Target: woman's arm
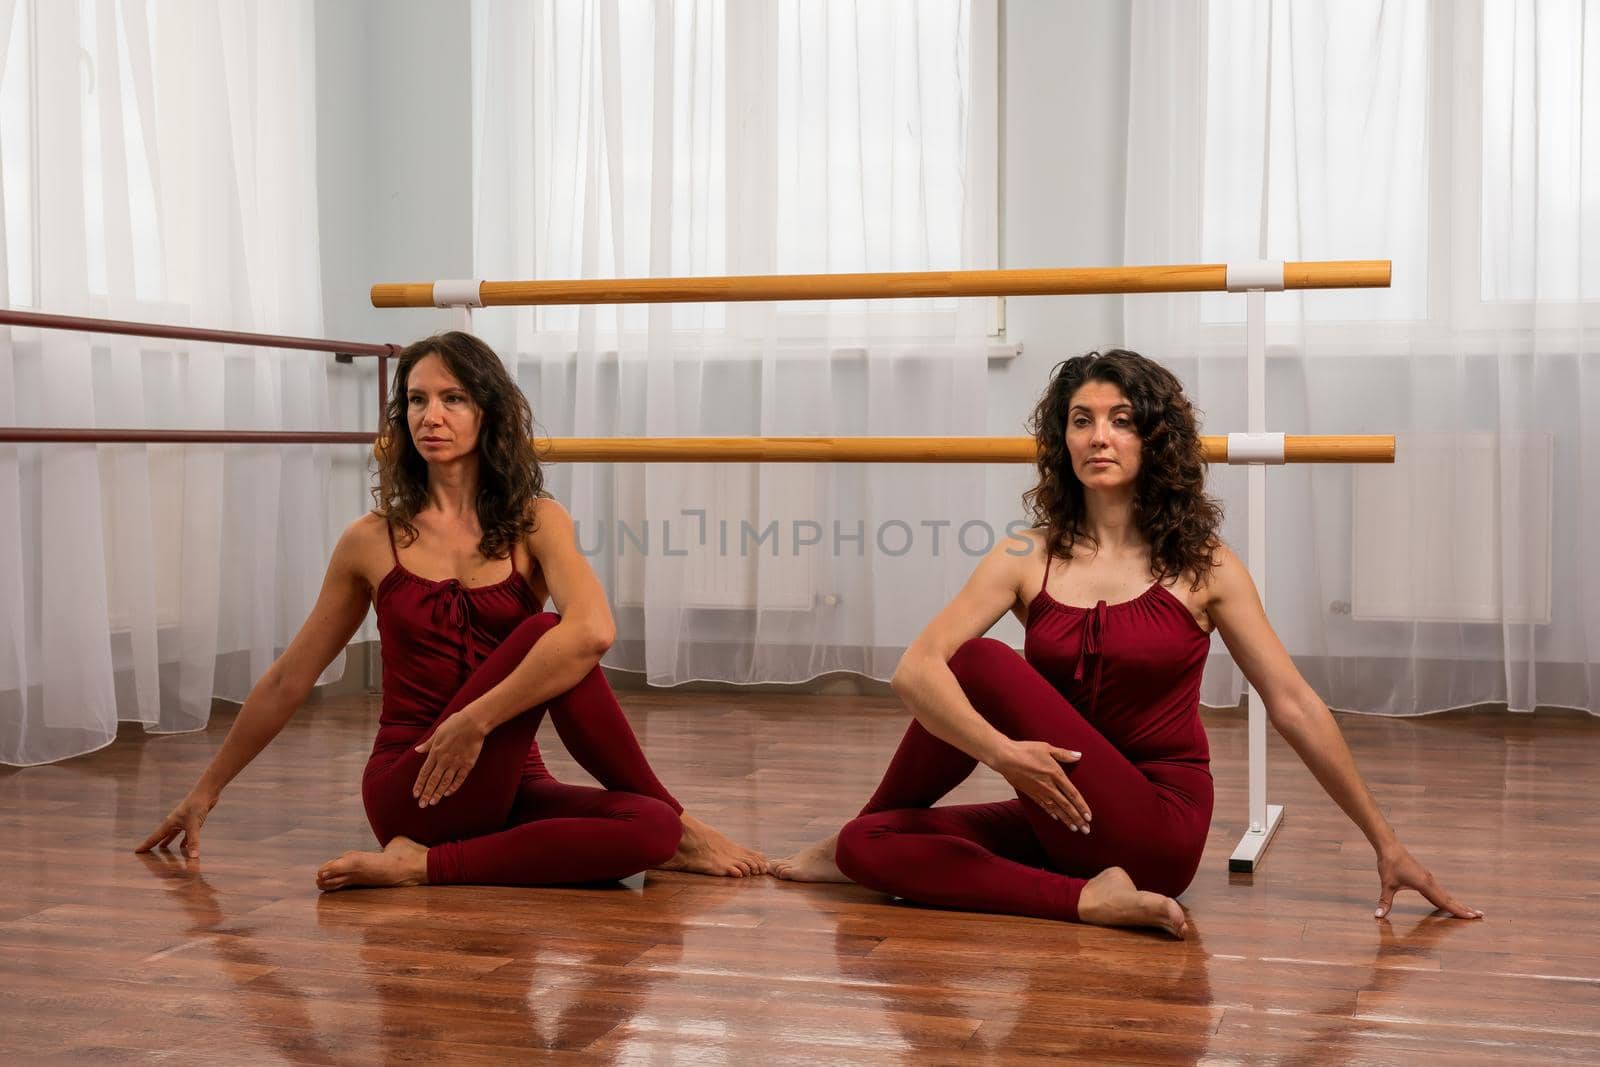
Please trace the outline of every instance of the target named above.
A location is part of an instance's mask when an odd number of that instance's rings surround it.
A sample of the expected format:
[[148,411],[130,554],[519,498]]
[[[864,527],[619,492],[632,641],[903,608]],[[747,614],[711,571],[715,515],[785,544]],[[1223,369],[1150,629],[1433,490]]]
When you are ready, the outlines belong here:
[[371,530],[366,517],[348,526],[334,550],[318,598],[310,614],[284,653],[273,663],[252,688],[216,754],[189,793],[136,851],[145,852],[154,847],[166,847],[182,833],[185,855],[199,856],[199,829],[223,790],[275,737],[304,702],[317,679],[356,632],[371,605],[371,590],[361,565]]
[[1090,814],[1088,807],[1059,764],[1076,761],[1080,755],[1039,742],[1011,740],[984,719],[971,704],[947,663],[964,643],[987,632],[1017,602],[1028,555],[1018,555],[1016,539],[1007,539],[982,560],[962,590],[943,608],[909,646],[891,679],[891,686],[927,731],[1001,773],[1012,785],[1036,801],[1055,818],[1065,817],[1072,826],[1087,831]]
[[1230,550],[1222,546],[1210,580],[1206,609],[1236,663],[1260,696],[1269,719],[1328,794],[1361,831],[1375,850],[1384,884],[1377,911],[1379,917],[1386,915],[1398,888],[1415,888],[1439,907],[1465,919],[1482,915],[1452,899],[1429,873],[1410,856],[1383,815],[1356,766],[1355,761],[1328,707],[1303,679],[1267,619],[1258,594],[1246,568]]
[[519,665],[498,684],[445,721],[417,750],[428,754],[412,791],[422,805],[434,804],[459,788],[476,760],[484,738],[500,724],[571,689],[597,666],[614,639],[615,629],[603,587],[577,547],[573,522],[564,507],[551,498],[537,501],[536,526],[526,545],[542,570],[560,622],[539,638]]

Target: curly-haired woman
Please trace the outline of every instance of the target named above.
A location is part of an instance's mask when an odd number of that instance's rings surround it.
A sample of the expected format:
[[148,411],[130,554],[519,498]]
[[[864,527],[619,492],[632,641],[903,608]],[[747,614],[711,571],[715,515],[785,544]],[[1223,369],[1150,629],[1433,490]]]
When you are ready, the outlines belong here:
[[[193,788],[137,851],[168,846],[182,834],[185,854],[198,856],[200,828],[227,784],[279,733],[373,606],[381,639],[384,696],[378,735],[361,783],[366,812],[383,852],[348,852],[318,869],[320,888],[455,883],[538,885],[614,880],[656,866],[735,876],[765,871],[765,860],[685,813],[652,772],[598,664],[615,632],[603,588],[577,549],[570,515],[543,490],[543,475],[530,447],[533,420],[526,400],[491,349],[470,334],[452,332],[425,339],[401,351],[388,409],[373,511],[349,525],[335,548],[318,601],[295,639],[253,687],[218,752]],[[534,736],[547,711],[573,757],[606,788],[561,784],[544,768]]]
[[[1036,528],[990,552],[961,591],[914,640],[891,682],[915,716],[873,798],[838,834],[772,866],[775,875],[796,880],[849,880],[920,903],[1107,925],[1150,926],[1184,937],[1188,920],[1173,897],[1187,888],[1200,862],[1212,813],[1213,785],[1197,697],[1214,627],[1264,701],[1272,722],[1375,848],[1381,887],[1376,914],[1386,916],[1397,890],[1414,889],[1459,918],[1482,915],[1454,900],[1400,843],[1365,786],[1331,714],[1299,674],[1268,622],[1248,571],[1218,538],[1221,510],[1204,492],[1205,463],[1192,407],[1172,373],[1134,352],[1113,349],[1060,363],[1031,420],[1038,447],[1039,482],[1025,496]],[[1016,801],[933,807],[982,761],[1016,789]],[[982,635],[1009,610],[1025,625],[1024,656]]]

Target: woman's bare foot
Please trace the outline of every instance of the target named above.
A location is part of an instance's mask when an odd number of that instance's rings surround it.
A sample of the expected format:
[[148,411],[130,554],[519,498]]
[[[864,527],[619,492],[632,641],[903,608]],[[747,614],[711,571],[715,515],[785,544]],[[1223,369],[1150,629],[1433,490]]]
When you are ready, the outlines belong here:
[[838,834],[827,837],[788,857],[774,861],[771,865],[770,873],[777,878],[802,882],[851,882],[849,878],[842,873],[836,863],[835,857]]
[[427,882],[427,848],[406,837],[394,837],[381,852],[350,851],[324,864],[317,872],[317,886],[326,891],[358,886],[393,887],[421,885]]
[[683,834],[675,854],[660,869],[729,877],[742,877],[765,873],[768,868],[768,861],[761,853],[737,844],[720,832],[687,813],[682,813]]
[[1187,918],[1181,906],[1174,900],[1156,893],[1138,890],[1123,868],[1110,867],[1088,881],[1081,891],[1078,907],[1081,922],[1109,926],[1146,926],[1159,928],[1180,939],[1187,935]]

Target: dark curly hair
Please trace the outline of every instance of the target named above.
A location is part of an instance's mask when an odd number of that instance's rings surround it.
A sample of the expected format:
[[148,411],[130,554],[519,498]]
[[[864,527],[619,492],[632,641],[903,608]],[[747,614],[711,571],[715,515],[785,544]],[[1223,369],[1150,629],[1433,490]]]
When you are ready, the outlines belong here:
[[428,467],[412,439],[407,414],[408,378],[417,361],[436,354],[480,409],[481,417],[477,448],[480,460],[476,508],[483,535],[477,548],[486,559],[508,557],[513,546],[535,528],[531,505],[535,499],[547,496],[542,470],[532,448],[533,420],[530,405],[493,350],[475,336],[453,330],[417,341],[399,352],[393,389],[387,400],[377,456],[377,485],[372,489],[374,512],[401,530],[408,545],[419,535],[412,521],[427,501]]
[[1072,544],[1082,541],[1099,547],[1082,525],[1086,516],[1084,488],[1073,467],[1066,443],[1069,406],[1074,393],[1088,381],[1113,384],[1127,396],[1141,443],[1141,462],[1135,485],[1133,516],[1137,529],[1150,545],[1152,572],[1159,581],[1192,572],[1198,589],[1213,568],[1223,514],[1219,503],[1204,492],[1207,464],[1199,437],[1194,409],[1175,375],[1134,351],[1114,349],[1070,358],[1059,363],[1027,426],[1037,441],[1038,483],[1022,497],[1035,525],[1046,528],[1046,551],[1054,558],[1069,558]]

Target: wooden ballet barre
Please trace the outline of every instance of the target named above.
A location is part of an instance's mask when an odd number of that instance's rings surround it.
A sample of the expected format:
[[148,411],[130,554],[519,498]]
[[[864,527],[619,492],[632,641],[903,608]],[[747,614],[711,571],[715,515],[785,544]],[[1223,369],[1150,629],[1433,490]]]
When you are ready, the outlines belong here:
[[[1191,265],[914,272],[505,281],[443,282],[437,300],[435,283],[377,283],[370,288],[373,307],[499,306],[859,299],[1228,291],[1228,264]],[[1388,287],[1392,268],[1389,260],[1283,262],[1283,289],[1308,289]]]
[[[1033,437],[1009,437],[899,437],[789,438],[765,437],[635,438],[535,438],[532,444],[542,462],[757,462],[1032,463],[1036,457]],[[320,431],[259,431],[9,427],[0,427],[0,443],[286,444],[309,443],[378,445],[378,436],[370,432]],[[1310,435],[1283,437],[1283,463],[1392,463],[1396,454],[1393,435]],[[1207,435],[1201,438],[1207,463],[1229,463],[1229,437]]]
[[[1036,460],[1036,442],[1031,436],[1002,437],[845,437],[535,438],[535,448],[541,462],[699,462],[1030,463]],[[1394,435],[1310,435],[1283,437],[1283,463],[1393,463],[1395,455]],[[1201,437],[1208,463],[1229,462],[1228,436]]]

